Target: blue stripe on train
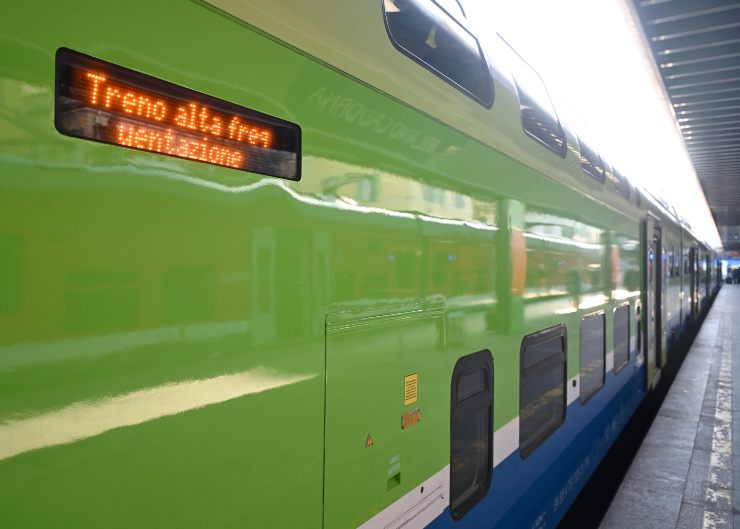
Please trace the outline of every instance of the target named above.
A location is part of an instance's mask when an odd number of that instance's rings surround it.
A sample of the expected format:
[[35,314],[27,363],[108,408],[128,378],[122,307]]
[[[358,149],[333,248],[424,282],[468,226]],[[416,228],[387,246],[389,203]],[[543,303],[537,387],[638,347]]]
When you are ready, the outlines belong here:
[[608,373],[605,386],[583,406],[578,399],[568,407],[565,423],[526,459],[522,461],[517,450],[493,469],[491,486],[486,497],[458,522],[453,521],[448,508],[428,526],[434,529],[448,528],[465,529],[521,528],[528,529],[555,527],[570,506],[639,404],[645,393],[644,366],[636,367],[635,355],[631,355],[632,361],[618,374]]

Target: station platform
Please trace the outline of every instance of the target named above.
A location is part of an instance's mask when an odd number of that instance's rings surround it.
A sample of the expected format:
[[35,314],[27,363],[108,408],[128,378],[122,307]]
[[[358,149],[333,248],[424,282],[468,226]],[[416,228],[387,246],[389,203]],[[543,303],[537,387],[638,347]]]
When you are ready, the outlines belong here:
[[600,525],[601,529],[639,528],[644,529],[709,529],[740,528],[740,285],[723,285],[712,307],[621,485]]

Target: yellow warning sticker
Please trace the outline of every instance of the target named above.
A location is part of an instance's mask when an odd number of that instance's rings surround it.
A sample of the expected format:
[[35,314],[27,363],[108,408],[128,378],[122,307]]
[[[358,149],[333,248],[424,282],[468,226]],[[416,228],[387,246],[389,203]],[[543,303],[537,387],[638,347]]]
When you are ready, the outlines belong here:
[[404,377],[404,405],[408,405],[417,402],[418,398],[418,372]]

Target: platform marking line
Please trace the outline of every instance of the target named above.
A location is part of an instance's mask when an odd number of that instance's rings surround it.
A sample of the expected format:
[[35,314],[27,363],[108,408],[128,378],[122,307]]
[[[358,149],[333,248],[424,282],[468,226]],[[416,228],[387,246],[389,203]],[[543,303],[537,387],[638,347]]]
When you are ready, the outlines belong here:
[[[716,345],[722,345],[721,365],[718,380],[715,416],[708,483],[705,493],[705,505],[716,505],[720,503],[732,504],[731,489],[732,483],[722,476],[732,476],[732,373],[731,369],[732,361],[730,342],[728,335],[727,314],[725,312],[722,323],[722,331]],[[723,514],[705,509],[703,516],[702,529],[716,529],[726,525],[727,520]]]

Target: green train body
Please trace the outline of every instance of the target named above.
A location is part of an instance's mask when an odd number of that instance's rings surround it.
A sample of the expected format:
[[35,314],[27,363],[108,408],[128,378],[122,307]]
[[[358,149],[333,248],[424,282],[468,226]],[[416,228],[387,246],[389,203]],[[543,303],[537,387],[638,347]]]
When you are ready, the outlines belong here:
[[[507,66],[515,57],[505,44],[485,53],[493,81],[493,105],[486,107],[398,51],[388,37],[380,2],[131,1],[124,5],[81,2],[7,5],[0,21],[0,524],[6,528],[256,527],[347,528],[410,516],[407,527],[511,527],[558,521],[671,355],[670,348],[706,307],[719,282],[713,254],[654,199],[629,187],[625,198],[608,172],[603,184],[582,171],[576,132],[564,124],[567,152],[562,158],[524,134],[516,87]],[[54,127],[55,56],[63,47],[300,125],[302,178],[292,181],[60,135]],[[481,351],[491,352],[492,470],[481,501],[450,517],[451,427],[451,383],[459,359]],[[527,457],[518,453],[523,339],[564,324],[567,334],[563,425]],[[585,315],[604,312],[604,394],[619,391],[624,410],[616,412],[611,398],[579,399],[580,326]],[[649,315],[649,214],[664,236],[654,259],[662,264],[662,300]],[[614,310],[628,304],[629,363],[619,376],[613,368]],[[406,508],[415,493],[429,510]],[[575,440],[589,447],[577,458]]]

